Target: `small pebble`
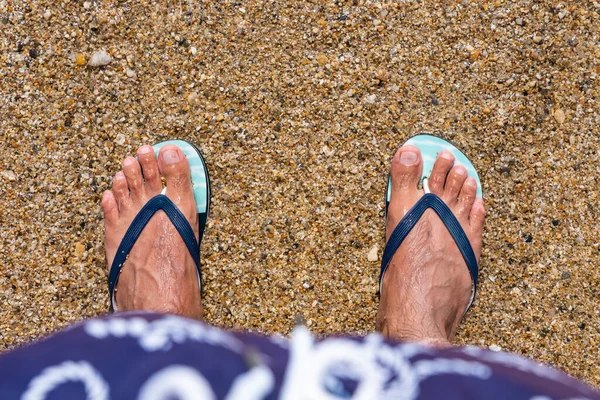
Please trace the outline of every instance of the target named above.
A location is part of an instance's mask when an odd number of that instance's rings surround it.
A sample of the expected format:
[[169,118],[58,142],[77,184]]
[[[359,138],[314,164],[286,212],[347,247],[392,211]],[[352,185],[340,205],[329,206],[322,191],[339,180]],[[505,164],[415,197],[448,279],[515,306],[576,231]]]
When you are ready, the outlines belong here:
[[197,48],[193,46],[191,47],[190,48],[190,52],[194,57],[197,53]]
[[579,39],[578,41],[577,37],[572,37],[568,39],[568,42],[569,46],[573,47],[577,47],[579,43]]
[[323,54],[319,54],[316,59],[319,65],[323,66],[328,63],[328,58]]
[[489,346],[489,350],[493,351],[494,352],[499,352],[503,349],[500,346],[493,344]]
[[75,257],[80,258],[83,254],[85,250],[85,245],[80,242],[76,242],[74,246],[74,253]]
[[330,149],[327,145],[323,145],[321,149],[322,152],[325,156],[330,157],[334,155],[335,153],[335,149]]
[[87,65],[93,67],[105,66],[109,64],[112,60],[112,58],[109,54],[104,51],[100,50],[102,51],[96,51],[89,60]]
[[47,21],[51,16],[51,14],[50,10],[46,10],[43,15],[43,16]]
[[564,112],[562,109],[558,109],[554,111],[553,116],[557,123],[559,124],[563,124],[565,121],[566,117]]
[[533,39],[534,43],[539,44],[542,42],[543,38],[539,34],[535,34],[533,37]]
[[137,75],[135,71],[131,69],[127,68],[129,69],[126,69],[126,73],[127,77],[134,79],[138,76]]
[[193,92],[189,94],[187,98],[187,102],[190,104],[194,104],[197,102],[198,98],[198,94],[197,92]]
[[389,76],[386,70],[382,68],[381,68],[379,69],[378,69],[375,76],[376,78],[377,79],[382,82],[386,82],[389,78]]
[[1,175],[6,179],[10,181],[15,181],[17,177],[15,173],[13,171],[9,170],[5,170],[5,171],[0,172]]
[[86,58],[84,54],[78,53],[80,54],[76,54],[75,59],[77,65],[82,66],[86,65]]
[[120,133],[118,134],[117,135],[115,141],[116,144],[120,146],[124,144],[125,144],[126,140],[126,136],[124,134]]
[[378,259],[379,250],[378,245],[374,245],[369,251],[367,255],[367,258],[369,262],[376,262]]
[[374,94],[370,94],[372,95],[365,96],[364,101],[368,104],[374,104],[376,100],[377,96]]

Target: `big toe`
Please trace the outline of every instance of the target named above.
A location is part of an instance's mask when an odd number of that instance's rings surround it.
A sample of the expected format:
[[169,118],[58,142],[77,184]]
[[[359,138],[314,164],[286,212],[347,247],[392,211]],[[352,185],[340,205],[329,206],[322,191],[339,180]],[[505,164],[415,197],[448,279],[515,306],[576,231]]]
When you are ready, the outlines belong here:
[[423,192],[418,189],[418,184],[422,174],[423,164],[420,151],[416,146],[406,145],[399,149],[392,160],[391,173],[392,186],[390,202],[387,212],[387,223],[386,236],[389,236],[397,224],[421,196]]
[[177,205],[190,203],[194,202],[191,178],[190,167],[186,157],[178,147],[173,145],[165,145],[160,151],[158,161],[159,170],[166,180],[166,195]]
[[397,151],[392,161],[391,173],[392,183],[392,188],[393,192],[406,191],[417,191],[417,186],[421,177],[423,165],[420,151],[417,147],[410,145],[405,145]]

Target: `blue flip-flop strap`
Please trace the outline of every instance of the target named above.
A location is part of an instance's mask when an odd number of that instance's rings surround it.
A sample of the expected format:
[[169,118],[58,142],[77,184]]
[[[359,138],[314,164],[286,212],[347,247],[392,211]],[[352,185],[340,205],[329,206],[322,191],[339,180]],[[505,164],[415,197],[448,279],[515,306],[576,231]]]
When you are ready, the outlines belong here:
[[421,197],[419,201],[412,207],[398,224],[390,236],[386,244],[382,258],[380,274],[380,286],[385,272],[394,254],[400,246],[406,237],[417,223],[425,211],[430,208],[434,210],[445,225],[455,242],[462,255],[470,273],[474,285],[473,298],[476,291],[478,275],[478,269],[477,260],[467,236],[453,213],[444,202],[436,194],[428,193]]
[[120,244],[110,270],[109,277],[109,291],[111,299],[111,312],[113,309],[112,300],[113,294],[120,271],[128,255],[145,227],[155,213],[161,210],[164,211],[173,224],[180,235],[189,251],[192,256],[200,277],[200,261],[199,246],[192,228],[186,218],[173,202],[165,195],[160,194],[149,200],[142,208],[131,223]]

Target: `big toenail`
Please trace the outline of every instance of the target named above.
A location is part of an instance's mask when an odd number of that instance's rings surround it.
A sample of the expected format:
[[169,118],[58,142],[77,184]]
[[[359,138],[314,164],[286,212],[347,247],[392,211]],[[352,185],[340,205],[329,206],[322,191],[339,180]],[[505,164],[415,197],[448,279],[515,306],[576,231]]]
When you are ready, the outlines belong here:
[[163,160],[168,164],[172,164],[180,161],[180,157],[179,154],[176,150],[168,149],[170,150],[166,150],[163,154]]
[[447,160],[451,160],[453,159],[453,155],[449,152],[445,151],[443,151],[439,153],[440,157],[441,157]]
[[400,160],[399,158],[400,163],[406,166],[410,166],[416,163],[417,159],[418,159],[417,154],[411,151],[403,151],[402,153],[401,151]]

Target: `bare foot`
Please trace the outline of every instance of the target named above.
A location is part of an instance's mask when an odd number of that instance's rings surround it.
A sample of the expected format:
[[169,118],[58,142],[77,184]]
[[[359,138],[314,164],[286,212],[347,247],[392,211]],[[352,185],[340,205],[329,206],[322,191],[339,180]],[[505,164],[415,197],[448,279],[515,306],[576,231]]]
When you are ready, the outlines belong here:
[[[466,264],[459,250],[444,224],[433,210],[427,210],[396,252],[393,257],[383,279],[380,304],[377,317],[377,329],[387,337],[398,340],[425,341],[435,345],[449,346],[472,295],[472,281]],[[476,199],[476,180],[468,176],[464,166],[454,166],[454,156],[449,152],[440,152],[429,179],[430,190],[444,201],[458,219],[472,246],[478,261],[480,257],[485,210],[482,199]],[[386,240],[403,217],[424,193],[417,186],[421,176],[423,164],[420,152],[415,146],[406,145],[399,149],[393,158],[391,170],[392,190],[386,224]]]
[[[163,211],[158,211],[143,230],[122,268],[117,284],[115,298],[119,311],[134,310],[149,310],[164,313],[171,313],[198,319],[202,318],[201,298],[195,263],[179,234],[169,219]],[[186,217],[199,241],[197,213],[192,188],[189,163],[178,146],[169,145],[162,147],[157,161],[152,146],[141,146],[137,153],[139,161],[132,157],[127,157],[122,164],[123,171],[119,171],[114,178],[112,191],[103,192],[102,207],[104,213],[106,258],[110,269],[118,247],[131,222],[148,200],[162,191],[161,175],[165,177],[167,188],[166,194]]]

